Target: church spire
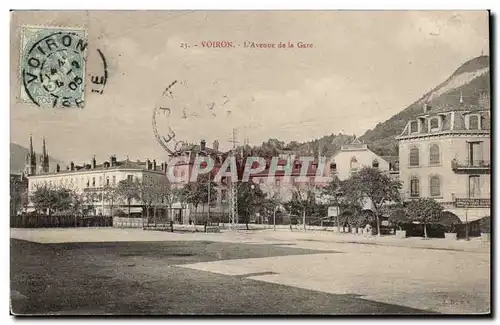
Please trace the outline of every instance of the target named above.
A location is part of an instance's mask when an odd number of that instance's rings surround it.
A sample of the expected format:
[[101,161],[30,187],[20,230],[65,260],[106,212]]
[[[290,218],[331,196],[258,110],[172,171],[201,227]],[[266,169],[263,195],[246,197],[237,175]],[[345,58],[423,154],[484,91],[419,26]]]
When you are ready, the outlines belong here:
[[33,135],[30,135],[30,144],[29,153],[32,157],[34,153],[33,147],[32,136]]
[[33,147],[32,135],[30,135],[30,143],[29,150],[26,156],[26,164],[25,171],[27,175],[35,175],[36,173],[36,163],[37,165],[36,159],[36,155],[34,150]]
[[45,137],[43,137],[42,151],[41,162],[41,168],[43,173],[48,173],[49,171],[49,158],[48,153],[46,148],[46,144]]
[[43,141],[42,152],[43,157],[45,157],[47,155],[46,148],[46,144],[45,137],[43,137]]

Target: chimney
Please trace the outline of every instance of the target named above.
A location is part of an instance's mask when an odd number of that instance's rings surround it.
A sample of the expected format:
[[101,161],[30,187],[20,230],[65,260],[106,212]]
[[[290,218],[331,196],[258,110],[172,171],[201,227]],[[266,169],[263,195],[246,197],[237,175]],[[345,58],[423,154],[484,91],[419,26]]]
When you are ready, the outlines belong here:
[[156,161],[157,160],[153,159],[153,170],[156,170],[157,164],[156,166]]
[[70,166],[70,170],[73,171],[74,171],[74,168],[75,166],[73,161],[71,161]]
[[161,166],[161,171],[164,171],[165,169],[164,163],[162,161]]
[[147,169],[150,170],[151,168],[151,162],[148,158],[146,161],[146,163]]
[[200,150],[203,151],[206,149],[206,142],[203,138],[200,143]]
[[218,152],[219,148],[219,144],[218,140],[215,140],[213,143],[213,150],[216,152]]
[[60,166],[58,163],[56,166],[56,172],[60,172]]
[[112,155],[110,157],[110,166],[112,167],[116,165],[116,156]]
[[428,102],[425,102],[423,105],[423,112],[426,113],[430,111],[431,111],[432,107],[431,106]]
[[96,162],[95,155],[92,159],[92,169],[95,169],[96,167]]

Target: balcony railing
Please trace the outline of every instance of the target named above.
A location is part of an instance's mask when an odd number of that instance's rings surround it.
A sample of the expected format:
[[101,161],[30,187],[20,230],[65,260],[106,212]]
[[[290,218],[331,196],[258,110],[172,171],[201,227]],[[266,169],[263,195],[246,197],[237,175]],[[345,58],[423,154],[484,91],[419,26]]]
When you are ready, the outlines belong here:
[[487,208],[491,207],[491,198],[455,198],[455,206],[459,208]]
[[464,160],[462,161],[455,159],[451,161],[451,166],[453,171],[458,172],[465,172],[469,171],[480,172],[485,172],[489,173],[491,168],[491,162],[487,160]]

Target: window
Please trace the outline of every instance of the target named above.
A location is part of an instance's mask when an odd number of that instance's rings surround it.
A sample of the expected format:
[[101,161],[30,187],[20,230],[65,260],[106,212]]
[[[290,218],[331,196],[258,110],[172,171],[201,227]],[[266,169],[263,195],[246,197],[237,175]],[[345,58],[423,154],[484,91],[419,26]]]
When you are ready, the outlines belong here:
[[352,157],[350,161],[350,169],[357,169],[358,167],[358,162],[356,158],[357,157]]
[[88,177],[87,176],[86,186],[89,187],[90,186],[90,182]]
[[281,184],[281,180],[280,179],[276,179],[275,184],[277,185],[275,186],[280,186]]
[[337,170],[337,166],[335,162],[332,162],[330,165],[330,171],[331,173],[335,173]]
[[95,177],[92,177],[92,187],[95,187],[96,183]]
[[420,186],[418,177],[414,176],[410,179],[410,196],[413,197],[419,197],[420,195]]
[[103,182],[103,180],[102,176],[99,176],[99,186],[102,186]]
[[432,165],[439,165],[440,163],[440,150],[438,145],[436,144],[432,144],[429,149],[429,164]]
[[409,158],[409,165],[412,166],[419,166],[419,149],[415,147],[410,149]]
[[468,147],[468,161],[470,166],[479,166],[481,163],[483,158],[482,149],[482,142],[469,142],[467,143]]
[[414,133],[418,132],[418,122],[416,121],[411,121],[410,124],[410,133]]
[[430,188],[430,196],[433,197],[439,197],[441,196],[440,185],[440,180],[439,176],[435,175],[430,177],[430,182],[429,180]]
[[112,184],[115,185],[116,183],[116,176],[112,176]]
[[430,126],[430,129],[433,130],[435,129],[439,129],[439,122],[438,118],[431,118],[429,122]]
[[372,163],[372,167],[374,168],[378,168],[379,167],[379,163],[377,159],[374,159]]
[[133,182],[133,175],[127,175],[127,181],[129,182]]
[[469,130],[478,130],[479,128],[479,119],[477,115],[470,115],[469,118]]
[[106,177],[106,186],[109,186],[110,185],[110,181],[109,177],[110,176]]
[[475,197],[479,197],[480,195],[480,176],[478,175],[470,175],[469,178],[469,197],[473,198]]

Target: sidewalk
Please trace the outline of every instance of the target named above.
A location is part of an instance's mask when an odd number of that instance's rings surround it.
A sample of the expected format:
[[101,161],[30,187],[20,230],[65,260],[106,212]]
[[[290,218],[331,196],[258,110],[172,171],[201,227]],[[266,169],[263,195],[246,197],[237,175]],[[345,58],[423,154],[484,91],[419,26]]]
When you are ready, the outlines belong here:
[[490,254],[490,243],[482,242],[480,238],[474,238],[469,241],[461,240],[454,241],[434,238],[426,240],[420,237],[398,238],[388,235],[380,237],[374,236],[369,237],[359,234],[338,233],[323,231],[311,231],[279,229],[275,231],[271,229],[246,230],[242,229],[235,231],[223,228],[220,233],[189,232],[179,231],[170,232],[160,231],[146,231],[135,228],[58,228],[40,229],[10,228],[10,237],[18,239],[42,243],[87,242],[154,241],[191,241],[204,240],[226,242],[264,244],[302,244],[308,246],[315,243],[320,244],[352,244],[373,245],[393,247],[403,247],[424,249],[449,250]]
[[438,238],[433,238],[425,239],[421,237],[398,238],[390,235],[376,236],[365,236],[361,234],[342,233],[340,234],[331,232],[319,231],[288,230],[278,228],[275,232],[271,229],[248,230],[247,233],[252,233],[252,237],[262,237],[274,240],[292,241],[295,240],[315,242],[348,243],[373,245],[429,249],[450,250],[485,253],[490,253],[490,242],[484,242],[479,238],[472,238],[468,241],[462,240],[450,240]]

